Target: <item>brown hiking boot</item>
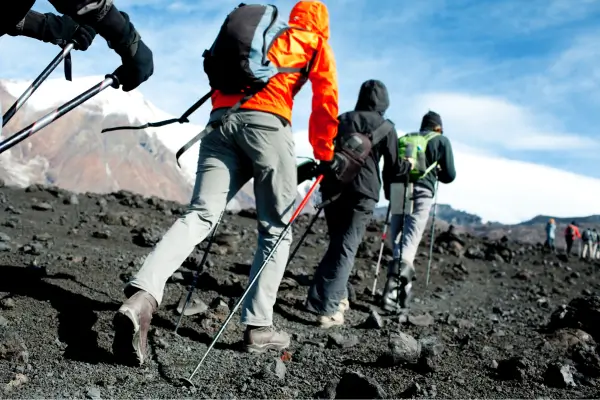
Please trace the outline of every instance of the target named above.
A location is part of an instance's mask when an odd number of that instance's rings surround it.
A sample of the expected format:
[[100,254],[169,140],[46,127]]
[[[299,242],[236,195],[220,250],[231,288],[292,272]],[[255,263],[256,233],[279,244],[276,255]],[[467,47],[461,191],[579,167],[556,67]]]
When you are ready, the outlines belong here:
[[113,355],[119,360],[125,364],[138,366],[142,365],[146,358],[147,354],[147,336],[153,314],[157,308],[157,302],[149,293],[142,290],[139,290],[123,303],[116,314],[113,320],[113,324],[115,332],[115,337],[113,343]]
[[244,333],[244,347],[246,351],[256,353],[262,353],[271,349],[282,350],[290,346],[290,337],[285,331],[277,331],[271,326],[267,327],[248,327]]

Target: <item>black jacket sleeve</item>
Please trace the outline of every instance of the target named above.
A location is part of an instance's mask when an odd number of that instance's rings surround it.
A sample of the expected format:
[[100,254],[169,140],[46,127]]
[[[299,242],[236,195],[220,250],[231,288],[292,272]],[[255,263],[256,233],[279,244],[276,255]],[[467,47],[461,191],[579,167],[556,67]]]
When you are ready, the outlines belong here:
[[390,188],[391,183],[396,182],[400,178],[407,175],[411,171],[411,166],[409,162],[405,160],[399,159],[398,150],[398,138],[396,128],[392,128],[388,134],[385,141],[382,144],[382,148],[381,153],[384,160],[384,165],[382,173],[383,186],[386,199],[389,200]]
[[35,3],[35,0],[18,0],[20,1],[7,2],[5,1],[0,12],[0,36],[10,32],[14,32],[18,25],[22,25],[24,19],[27,13]]
[[456,172],[454,162],[453,152],[451,144],[447,137],[442,135],[431,140],[436,144],[433,146],[427,146],[427,158],[433,162],[437,160],[439,168],[437,172],[437,177],[439,181],[445,184],[453,182],[456,177]]
[[61,13],[69,16],[81,24],[90,26],[95,29],[97,33],[107,41],[109,46],[114,49],[119,48],[122,42],[128,41],[131,36],[134,29],[127,16],[118,10],[111,0],[49,0],[50,3]]

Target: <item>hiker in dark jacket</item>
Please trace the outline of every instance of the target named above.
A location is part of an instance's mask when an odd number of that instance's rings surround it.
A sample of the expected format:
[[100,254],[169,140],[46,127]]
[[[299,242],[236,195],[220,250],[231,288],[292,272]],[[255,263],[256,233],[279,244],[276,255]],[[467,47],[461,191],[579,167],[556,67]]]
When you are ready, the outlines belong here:
[[[321,327],[326,328],[344,323],[344,312],[349,308],[347,286],[357,250],[378,201],[382,185],[379,168],[379,162],[382,157],[385,164],[382,173],[385,192],[389,194],[389,185],[399,175],[407,174],[411,167],[410,161],[398,161],[398,141],[396,131],[392,126],[385,137],[373,147],[366,163],[352,182],[342,187],[339,183],[325,179],[321,185],[323,199],[330,199],[342,192],[338,198],[324,208],[330,239],[328,248],[316,271],[307,297],[306,306],[309,311],[318,314],[318,322]],[[384,114],[389,106],[388,92],[384,84],[377,80],[368,80],[362,84],[354,111],[347,112],[339,116],[339,132],[346,130],[355,132],[372,133],[384,122]]]
[[5,2],[0,15],[0,36],[7,34],[14,36],[25,36],[62,46],[72,39],[76,41],[75,49],[86,50],[90,45],[97,33],[106,40],[108,46],[120,56],[122,63],[114,72],[120,82],[124,91],[131,91],[149,78],[153,73],[153,54],[141,39],[140,35],[131,22],[127,14],[118,10],[111,0],[49,0],[56,10],[65,16],[58,16],[50,13],[42,14],[31,10],[36,0],[19,0],[21,1]]
[[[445,184],[453,182],[456,176],[453,153],[450,141],[443,134],[442,120],[439,114],[431,111],[423,116],[420,129],[421,133],[436,132],[440,134],[430,139],[425,150],[425,154],[428,167],[437,162],[437,167],[413,184],[413,208],[411,213],[406,215],[404,230],[404,234],[400,231],[403,214],[393,214],[391,222],[391,237],[394,242],[394,258],[388,268],[388,278],[384,289],[382,307],[388,311],[395,311],[399,307],[405,310],[409,301],[412,282],[415,278],[414,260],[428,220],[433,203],[436,179]],[[400,287],[396,286],[400,277]],[[402,254],[402,259],[400,260],[400,249]]]

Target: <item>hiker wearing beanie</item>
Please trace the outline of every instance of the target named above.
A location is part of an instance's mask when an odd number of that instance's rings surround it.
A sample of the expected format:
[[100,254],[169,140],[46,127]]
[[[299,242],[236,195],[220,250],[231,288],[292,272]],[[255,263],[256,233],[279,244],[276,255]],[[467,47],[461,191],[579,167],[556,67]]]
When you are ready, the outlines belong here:
[[[389,98],[387,89],[383,83],[377,80],[368,80],[361,85],[355,109],[339,116],[338,136],[348,132],[359,132],[371,135],[372,148],[363,166],[351,182],[344,184],[327,176],[321,184],[322,199],[329,199],[340,194],[335,201],[324,207],[329,236],[329,244],[327,250],[318,266],[308,292],[305,308],[318,315],[318,325],[323,328],[344,324],[344,313],[349,307],[347,287],[349,277],[354,265],[355,256],[379,198],[383,179],[384,193],[389,201],[389,189],[391,182],[399,175],[404,177],[411,169],[410,161],[398,160],[397,132],[392,124],[385,124],[384,112],[389,108]],[[384,165],[380,178],[379,162],[383,157]]]
[[554,218],[550,218],[546,226],[546,238],[545,247],[549,248],[552,252],[555,252],[555,244],[556,224]]
[[[412,282],[415,278],[414,260],[428,220],[433,202],[436,180],[445,184],[453,182],[456,176],[453,153],[450,141],[443,134],[443,126],[440,114],[430,111],[422,119],[419,134],[425,136],[429,139],[424,150],[424,166],[429,172],[422,176],[422,172],[417,178],[411,179],[408,196],[412,197],[410,210],[405,216],[403,233],[401,230],[403,214],[393,213],[391,221],[391,237],[393,241],[393,258],[388,267],[388,275],[382,298],[382,307],[387,311],[397,311],[398,307],[402,309],[407,308],[411,293]],[[395,198],[398,194],[392,193],[391,201],[400,200]],[[400,252],[403,256],[400,261]],[[401,186],[405,188],[405,182]]]

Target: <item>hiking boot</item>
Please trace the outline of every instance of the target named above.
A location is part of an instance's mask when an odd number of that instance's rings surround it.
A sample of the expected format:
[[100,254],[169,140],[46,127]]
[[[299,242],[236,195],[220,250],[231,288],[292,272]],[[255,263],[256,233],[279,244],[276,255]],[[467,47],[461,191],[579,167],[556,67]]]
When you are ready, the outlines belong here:
[[249,327],[244,331],[244,347],[246,351],[256,353],[262,353],[268,350],[272,349],[280,351],[290,346],[290,337],[285,331],[277,331],[273,326],[261,327]]
[[396,312],[402,309],[407,309],[412,296],[412,282],[415,278],[415,269],[411,266],[405,265],[401,270],[399,278],[393,275],[389,276],[382,296],[382,307],[385,311],[392,312]]
[[115,331],[115,335],[113,343],[113,355],[122,362],[127,365],[141,366],[147,357],[147,336],[153,314],[157,308],[157,302],[149,293],[142,290],[139,290],[125,301],[119,309],[113,319],[113,326]]
[[338,310],[333,315],[329,316],[321,315],[317,317],[317,322],[320,327],[324,329],[328,329],[334,326],[340,326],[344,324],[344,315],[342,311]]
[[338,309],[339,311],[343,313],[348,310],[350,309],[349,299],[342,299],[339,304]]

